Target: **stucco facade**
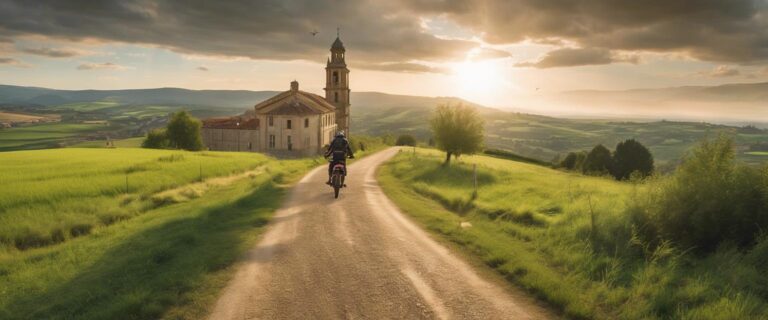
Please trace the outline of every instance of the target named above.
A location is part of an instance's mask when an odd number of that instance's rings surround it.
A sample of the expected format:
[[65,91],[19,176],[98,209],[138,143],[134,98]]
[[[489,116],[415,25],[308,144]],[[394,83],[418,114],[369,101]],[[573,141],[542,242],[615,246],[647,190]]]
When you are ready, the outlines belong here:
[[299,90],[299,83],[295,81],[291,82],[290,89],[260,103],[254,106],[253,110],[236,117],[207,119],[203,121],[202,136],[204,145],[211,150],[223,151],[262,152],[285,156],[309,156],[322,153],[338,130],[349,131],[349,72],[344,61],[344,49],[338,37],[332,47],[326,70],[326,80],[325,97]]

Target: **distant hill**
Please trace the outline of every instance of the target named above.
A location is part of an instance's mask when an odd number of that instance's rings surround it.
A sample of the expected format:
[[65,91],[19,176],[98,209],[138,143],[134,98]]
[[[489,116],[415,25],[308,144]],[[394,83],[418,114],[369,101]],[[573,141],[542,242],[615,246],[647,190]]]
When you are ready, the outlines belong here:
[[[397,95],[375,92],[352,92],[352,134],[395,135],[410,133],[424,143],[430,138],[429,119],[435,105],[463,103],[476,107],[486,122],[486,147],[512,152],[524,156],[547,161],[572,151],[587,150],[600,143],[612,148],[623,139],[636,138],[650,148],[659,164],[674,164],[688,148],[702,139],[723,132],[735,136],[741,159],[755,163],[764,162],[768,157],[756,151],[763,151],[761,143],[768,140],[768,130],[695,122],[669,121],[652,121],[631,122],[615,120],[570,119],[501,111],[456,98]],[[27,132],[36,128],[16,128],[0,134],[0,150],[41,148],[106,137],[121,138],[141,136],[149,129],[164,125],[168,113],[184,108],[199,118],[239,114],[261,101],[275,95],[277,91],[215,90],[191,90],[175,88],[120,90],[64,90],[0,85],[0,110],[61,115],[63,123],[50,129],[52,137],[46,141]],[[630,110],[653,109],[658,120],[673,111],[680,112],[680,120],[711,111],[713,116],[727,114],[748,114],[743,119],[758,119],[767,117],[768,83],[709,87],[690,87],[617,91],[585,91],[567,92],[560,95],[575,111],[580,100],[597,115],[607,115],[615,110],[616,101],[634,101],[641,106]],[[82,128],[82,120],[107,120],[110,127]],[[683,99],[691,100],[690,105],[675,103]],[[68,134],[71,138],[61,139]]]
[[[244,110],[280,92],[276,91],[220,90],[193,90],[177,88],[134,89],[118,90],[61,90],[42,88],[5,85],[0,85],[0,104],[15,104],[53,106],[76,103],[84,103],[100,101],[110,101],[126,105],[178,105],[205,106],[217,108],[240,108]],[[375,92],[352,92],[351,100],[355,108],[363,112],[371,109],[397,107],[408,107],[425,108],[444,103],[456,103],[460,102],[488,110],[493,110],[476,104],[456,98],[444,97],[426,97],[390,94]]]
[[747,83],[712,86],[693,86],[650,89],[639,89],[616,91],[585,90],[564,92],[550,96],[542,97],[538,104],[554,110],[556,114],[567,116],[592,116],[637,117],[649,119],[674,119],[701,120],[722,123],[749,122],[768,122],[768,82],[761,83]]
[[630,99],[632,98],[662,101],[663,100],[668,101],[683,100],[709,102],[714,100],[719,101],[738,102],[760,102],[768,104],[768,82],[761,83],[748,83],[730,84],[715,86],[691,86],[649,89],[637,89],[617,91],[583,90],[563,92],[567,96],[582,96],[612,98]]
[[155,104],[162,105],[189,105],[232,108],[249,106],[274,95],[275,91],[220,90],[192,90],[177,88],[138,89],[116,90],[60,90],[43,88],[0,85],[0,103],[13,104],[34,104],[46,106],[109,100],[122,104],[141,105]]

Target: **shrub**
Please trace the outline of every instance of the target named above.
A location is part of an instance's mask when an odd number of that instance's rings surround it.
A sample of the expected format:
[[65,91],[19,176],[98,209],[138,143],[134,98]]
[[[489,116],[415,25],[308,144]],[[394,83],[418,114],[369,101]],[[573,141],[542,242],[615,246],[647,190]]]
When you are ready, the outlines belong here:
[[169,147],[169,141],[165,129],[153,129],[148,132],[145,139],[142,143],[142,148],[164,149]]
[[649,150],[639,142],[633,139],[629,139],[617,145],[613,157],[613,164],[612,175],[618,180],[624,180],[629,179],[633,172],[639,172],[640,176],[647,177],[654,171],[654,160]]
[[742,247],[753,244],[760,231],[768,228],[768,195],[766,188],[766,179],[758,169],[736,164],[734,160],[733,140],[722,136],[714,141],[704,141],[688,155],[672,176],[651,183],[649,188],[629,209],[636,222],[640,232],[647,240],[656,241],[662,239],[671,240],[685,248],[692,248],[701,252],[710,252],[723,242],[729,242]]
[[582,172],[588,174],[595,174],[599,175],[603,174],[608,173],[611,166],[612,159],[610,151],[601,144],[597,144],[586,156],[582,165]]
[[416,144],[416,140],[412,135],[404,134],[398,137],[395,143],[396,146],[415,146]]

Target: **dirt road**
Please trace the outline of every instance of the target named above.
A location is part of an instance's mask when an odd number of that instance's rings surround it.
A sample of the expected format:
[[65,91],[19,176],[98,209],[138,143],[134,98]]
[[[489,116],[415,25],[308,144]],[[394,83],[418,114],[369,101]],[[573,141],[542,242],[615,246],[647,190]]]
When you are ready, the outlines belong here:
[[282,209],[277,212],[272,224],[256,247],[251,250],[216,304],[210,318],[215,319],[516,319],[547,319],[551,314],[523,294],[488,281],[476,273],[470,266],[407,219],[383,193],[375,180],[375,168],[398,152],[392,148],[364,158],[351,165],[346,187],[338,199],[334,199],[330,188],[323,184],[327,177],[326,168],[315,169],[302,179],[292,191]]

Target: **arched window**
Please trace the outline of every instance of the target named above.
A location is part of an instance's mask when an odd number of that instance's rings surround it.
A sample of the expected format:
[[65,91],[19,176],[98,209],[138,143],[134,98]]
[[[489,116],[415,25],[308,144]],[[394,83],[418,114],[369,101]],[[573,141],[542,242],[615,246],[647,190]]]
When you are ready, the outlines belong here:
[[304,126],[306,129],[309,125],[309,119],[307,118],[305,118],[304,125]]
[[334,71],[333,74],[333,82],[334,84],[338,84],[339,82],[339,76],[337,71]]
[[339,101],[338,98],[338,92],[334,92],[334,102],[338,102]]

